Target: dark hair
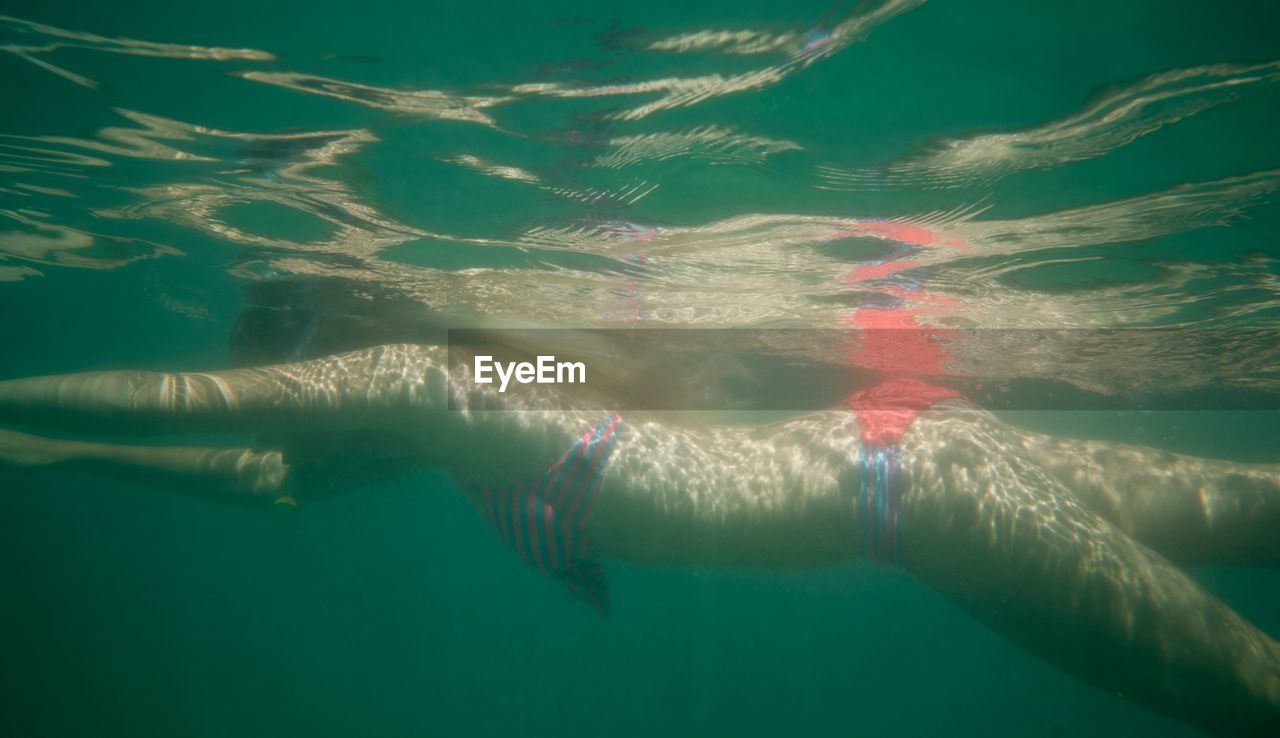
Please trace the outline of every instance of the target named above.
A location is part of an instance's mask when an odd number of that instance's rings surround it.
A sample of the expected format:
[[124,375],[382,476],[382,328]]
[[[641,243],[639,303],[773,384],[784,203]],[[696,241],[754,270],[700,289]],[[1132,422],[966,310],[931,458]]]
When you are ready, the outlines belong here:
[[249,283],[244,288],[246,303],[230,331],[230,353],[235,366],[250,366],[303,360],[388,343],[439,343],[444,340],[440,330],[430,322],[428,306],[397,293],[381,292],[367,284],[332,278],[283,279]]

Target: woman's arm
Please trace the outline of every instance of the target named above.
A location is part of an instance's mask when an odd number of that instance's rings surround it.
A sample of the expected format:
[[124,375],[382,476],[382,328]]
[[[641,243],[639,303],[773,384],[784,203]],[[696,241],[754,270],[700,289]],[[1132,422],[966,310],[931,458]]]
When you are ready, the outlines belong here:
[[126,445],[51,439],[0,429],[0,466],[28,470],[55,468],[79,471],[162,487],[188,495],[213,497],[221,500],[245,502],[287,500],[292,488],[291,469],[279,451],[272,450],[260,452],[245,448],[208,448]]
[[0,423],[66,428],[82,432],[104,428],[120,432],[247,432],[314,428],[317,423],[340,427],[387,424],[389,415],[414,409],[437,409],[445,407],[445,364],[439,348],[392,344],[306,362],[214,372],[103,371],[0,381]]

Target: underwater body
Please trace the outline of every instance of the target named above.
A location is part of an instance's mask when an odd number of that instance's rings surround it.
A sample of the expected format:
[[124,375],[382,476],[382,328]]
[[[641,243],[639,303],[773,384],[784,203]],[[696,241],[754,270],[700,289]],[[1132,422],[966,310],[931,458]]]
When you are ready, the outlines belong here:
[[[0,546],[6,735],[863,735],[1176,736],[1280,734],[1280,392],[1279,147],[1280,55],[1270,3],[815,2],[477,6],[449,3],[0,4],[0,72],[7,94],[0,133]],[[521,356],[554,353],[586,362],[587,388],[477,385],[462,328]]]

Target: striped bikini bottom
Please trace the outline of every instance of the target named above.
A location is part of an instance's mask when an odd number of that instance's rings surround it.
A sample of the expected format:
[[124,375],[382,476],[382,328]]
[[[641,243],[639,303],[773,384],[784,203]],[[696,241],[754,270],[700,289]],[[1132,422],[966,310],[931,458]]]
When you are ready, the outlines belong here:
[[622,416],[615,414],[602,421],[592,430],[585,432],[559,460],[538,477],[528,482],[505,488],[481,490],[485,513],[490,523],[523,560],[548,575],[563,580],[574,597],[585,601],[603,615],[607,615],[610,602],[607,582],[603,568],[596,558],[588,527],[593,504],[622,423]]
[[897,563],[899,554],[899,537],[898,512],[902,481],[899,474],[898,446],[865,446],[858,460],[863,476],[855,504],[855,515],[860,515],[864,521],[867,546],[866,556],[869,560],[880,563]]

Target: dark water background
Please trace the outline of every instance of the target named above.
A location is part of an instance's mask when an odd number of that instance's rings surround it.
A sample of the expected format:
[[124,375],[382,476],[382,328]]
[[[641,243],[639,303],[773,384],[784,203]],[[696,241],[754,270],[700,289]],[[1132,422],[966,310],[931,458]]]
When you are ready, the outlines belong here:
[[[443,473],[428,473],[292,512],[235,509],[66,472],[29,476],[0,470],[0,722],[11,736],[390,736],[631,735],[1186,736],[1198,734],[1061,674],[998,637],[901,571],[861,563],[801,573],[640,568],[609,561],[615,612],[602,620],[510,555]],[[1200,113],[1094,160],[1009,178],[966,196],[816,190],[812,163],[883,164],[935,135],[1024,127],[1071,113],[1099,89],[1172,68],[1280,58],[1274,3],[931,1],[873,30],[869,38],[771,87],[658,114],[620,133],[720,124],[806,147],[758,166],[711,167],[677,159],[642,172],[662,186],[624,216],[639,221],[690,224],[751,212],[896,214],[987,196],[1009,218],[1280,167],[1275,131],[1280,96],[1272,86]],[[261,65],[140,57],[72,48],[43,58],[101,82],[97,90],[74,84],[11,54],[0,54],[3,134],[91,138],[126,109],[238,132],[369,128],[380,138],[333,174],[390,217],[430,231],[508,239],[531,224],[578,217],[583,205],[440,163],[459,150],[550,172],[575,153],[469,123],[433,120],[255,84],[226,73],[242,67],[300,71],[390,88],[469,89],[534,80],[539,64],[613,58],[598,36],[614,28],[659,36],[706,28],[805,28],[826,9],[822,3],[703,3],[235,2],[215,3],[0,3],[2,14],[104,36],[273,51],[279,61]],[[233,267],[252,246],[159,218],[118,221],[95,213],[138,201],[128,189],[194,178],[173,162],[111,156],[112,165],[71,184],[76,199],[1,195],[4,209],[34,208],[71,227],[171,244],[185,255],[136,261],[114,269],[81,269],[11,256],[0,265],[33,264],[43,275],[0,283],[0,378],[114,367],[205,368],[228,365],[227,334],[244,300]],[[1280,463],[1280,422],[1273,413],[1053,413],[1018,418],[1035,428],[1146,443],[1208,456]],[[1248,254],[1279,255],[1280,208],[1262,204],[1230,229],[1198,230],[1097,249],[1120,272],[1150,255],[1229,262]],[[1280,635],[1280,577],[1271,572],[1216,569],[1195,572],[1202,582],[1266,631]],[[600,103],[555,100],[492,110],[503,128],[550,132]],[[224,214],[225,221],[277,239],[311,239],[325,227],[252,203]],[[390,250],[383,258],[428,266],[510,259],[422,238]],[[632,54],[594,77],[644,78],[648,63],[665,75],[702,62]]]

